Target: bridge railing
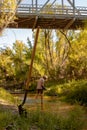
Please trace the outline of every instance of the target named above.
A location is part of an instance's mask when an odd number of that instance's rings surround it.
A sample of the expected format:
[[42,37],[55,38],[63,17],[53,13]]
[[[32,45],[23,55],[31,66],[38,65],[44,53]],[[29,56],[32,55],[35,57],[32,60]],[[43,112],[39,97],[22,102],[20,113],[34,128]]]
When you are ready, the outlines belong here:
[[47,6],[43,8],[43,5],[38,5],[36,8],[36,5],[33,5],[33,8],[32,5],[25,4],[21,5],[23,4],[19,5],[18,9],[17,10],[17,14],[24,15],[30,15],[34,14],[38,15],[39,13],[39,15],[43,14],[47,15],[45,14],[50,15],[50,14],[53,15],[51,14],[56,15],[77,15],[81,16],[79,15],[83,16],[87,16],[87,7],[76,6],[75,8],[74,8],[70,6],[63,6],[65,7],[59,6],[53,6],[51,7]]
[[[62,6],[64,7],[60,6],[55,5],[57,6],[52,6],[46,5],[48,6],[43,7],[43,5],[36,5],[38,6],[34,5],[33,6],[30,4],[20,4],[17,9],[16,14],[21,16],[26,17],[28,15],[58,15],[73,16],[85,16],[87,19],[87,7],[76,6],[74,9],[72,6]],[[12,9],[8,10],[6,8],[6,12],[10,12],[11,10]],[[1,10],[0,10],[1,13],[3,11]]]

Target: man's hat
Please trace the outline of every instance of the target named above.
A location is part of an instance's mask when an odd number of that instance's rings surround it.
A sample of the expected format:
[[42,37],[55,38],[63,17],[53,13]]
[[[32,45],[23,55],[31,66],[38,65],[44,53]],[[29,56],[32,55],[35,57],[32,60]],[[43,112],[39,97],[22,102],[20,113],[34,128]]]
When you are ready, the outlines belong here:
[[45,75],[42,77],[45,79],[49,78]]

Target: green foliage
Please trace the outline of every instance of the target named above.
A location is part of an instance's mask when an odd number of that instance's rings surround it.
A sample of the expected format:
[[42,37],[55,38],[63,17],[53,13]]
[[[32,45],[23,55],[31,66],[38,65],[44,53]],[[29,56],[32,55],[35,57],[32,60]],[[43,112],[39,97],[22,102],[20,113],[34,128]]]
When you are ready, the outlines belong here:
[[17,40],[15,44],[13,44],[13,56],[11,57],[13,60],[14,67],[13,65],[15,72],[15,73],[17,80],[22,81],[20,80],[25,80],[23,79],[27,77],[25,77],[26,75],[26,66],[27,68],[26,59],[25,57],[26,55],[25,56],[26,52],[27,48],[26,45],[22,42],[18,41]]
[[46,88],[45,95],[52,96],[57,96],[58,94],[58,87],[59,83],[57,81],[51,80],[50,81],[48,80],[45,84],[47,85],[45,85],[47,89]]
[[[38,78],[37,77],[45,74],[48,75],[49,79],[49,80],[53,80],[54,82],[63,83],[66,81],[74,79],[78,80],[79,79],[85,79],[87,76],[87,43],[86,45],[87,37],[87,31],[85,30],[77,32],[71,31],[70,30],[64,33],[66,34],[64,35],[60,32],[56,30],[57,31],[49,30],[40,30],[40,34],[38,38],[38,42],[36,50],[34,62],[32,72],[32,77]],[[17,41],[13,44],[13,48],[12,49],[8,48],[0,50],[0,77],[1,81],[0,82],[6,81],[7,82],[8,78],[10,83],[12,77],[13,81],[13,85],[15,81],[17,83],[26,81],[27,77],[27,74],[29,70],[29,66],[31,62],[31,57],[33,46],[33,45],[28,38],[28,46],[21,42],[22,41]],[[56,41],[53,40],[54,32],[56,35]],[[67,37],[69,40],[69,41],[65,38]]]
[[74,103],[79,103],[81,105],[87,105],[87,80],[79,80],[75,81],[77,80],[73,80],[67,83],[60,84],[56,82],[56,83],[53,84],[49,82],[47,85],[47,92],[46,90],[45,94],[51,96],[56,96],[65,97],[64,100],[69,102],[73,104]]
[[81,129],[82,130],[82,127],[84,123],[84,120],[82,114],[83,116],[83,111],[78,107],[80,106],[77,106],[73,109],[75,110],[70,111],[68,118],[67,116],[66,119],[64,119],[61,125],[62,126],[62,130],[80,130]]
[[68,101],[72,103],[77,103],[77,102],[82,105],[87,105],[87,80],[80,80],[78,81],[73,81],[68,83],[61,86],[62,88],[62,95],[66,96],[66,101]]
[[[75,87],[73,92],[71,89],[71,92],[67,95],[67,99],[71,100],[75,101],[73,102],[78,102],[82,105],[87,105],[87,82],[86,85],[83,85],[83,84],[80,86],[77,87],[79,88]],[[73,99],[74,99],[75,100],[73,100]]]
[[53,114],[49,112],[48,113],[46,112],[35,111],[32,116],[32,111],[30,114],[31,116],[30,115],[31,118],[30,119],[31,125],[34,124],[37,126],[39,126],[37,127],[41,130],[46,130],[44,129],[48,130],[52,130],[55,129],[55,125],[58,120],[59,123],[60,119],[58,117]]
[[11,94],[4,89],[0,87],[0,99],[2,99],[10,103],[15,103],[15,100]]
[[[63,130],[82,130],[84,123],[84,119],[82,118],[83,114],[83,110],[77,107],[75,109],[71,110],[68,116],[66,117],[68,118],[61,117],[63,116],[57,116],[59,115],[54,113],[48,112],[43,112],[38,110],[34,111],[29,111],[28,116],[27,118],[18,116],[16,115],[12,115],[12,113],[10,113],[6,111],[7,112],[3,113],[0,110],[0,127],[2,130],[10,124],[13,123],[13,125],[12,130],[16,130],[18,129],[25,130],[25,129],[27,130],[33,127],[38,129],[39,130],[58,130],[56,129]],[[8,113],[9,113],[9,119],[8,117]]]
[[81,30],[83,31],[79,31],[73,36],[75,36],[71,43],[72,43],[71,46],[72,47],[69,54],[68,59],[68,61],[66,69],[66,76],[67,78],[76,79],[82,79],[87,77],[87,45],[86,43],[87,39],[86,35],[87,37],[87,30]]
[[34,80],[34,82],[32,82],[29,88],[29,92],[33,92],[32,93],[36,92],[36,88],[37,84]]
[[[9,111],[2,111],[0,108],[0,129],[3,130],[4,130],[4,127],[5,129],[8,125],[8,124],[12,123],[13,119],[14,121],[12,113]],[[8,117],[8,115],[9,115],[9,116]]]
[[8,25],[14,21],[15,17],[16,8],[17,4],[16,6],[16,0],[1,0],[0,3],[0,34],[2,34],[3,29],[7,28]]
[[45,94],[49,96],[58,96],[58,91],[56,87],[55,88],[51,88],[46,91]]

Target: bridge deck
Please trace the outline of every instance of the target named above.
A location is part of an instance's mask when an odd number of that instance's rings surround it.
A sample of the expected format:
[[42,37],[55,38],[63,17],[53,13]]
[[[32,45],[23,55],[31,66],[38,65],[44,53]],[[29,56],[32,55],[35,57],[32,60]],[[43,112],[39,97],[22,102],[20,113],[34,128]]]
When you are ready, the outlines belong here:
[[56,6],[52,7],[49,8],[48,6],[44,8],[43,7],[42,5],[38,5],[37,7],[35,6],[32,7],[31,5],[20,5],[17,10],[16,15],[18,19],[15,20],[16,24],[15,26],[14,24],[12,25],[11,23],[10,27],[27,28],[31,28],[33,29],[38,27],[39,25],[40,27],[41,28],[46,29],[50,28],[48,29],[76,29],[78,27],[84,27],[84,20],[87,20],[87,8],[85,7],[80,7],[78,6],[74,8],[70,6],[60,7],[62,6],[54,7]]

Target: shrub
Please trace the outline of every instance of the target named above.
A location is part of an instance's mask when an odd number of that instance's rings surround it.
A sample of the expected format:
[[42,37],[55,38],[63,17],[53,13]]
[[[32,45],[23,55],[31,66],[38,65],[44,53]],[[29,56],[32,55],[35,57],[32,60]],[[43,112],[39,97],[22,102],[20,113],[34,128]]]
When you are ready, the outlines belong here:
[[34,93],[36,92],[36,86],[37,86],[36,82],[32,82],[29,88],[29,92]]
[[45,92],[46,95],[51,96],[57,96],[58,95],[57,88],[51,88],[46,91],[48,92]]
[[87,81],[85,80],[82,80],[78,81],[73,81],[67,84],[65,84],[66,86],[62,89],[63,91],[62,90],[62,95],[65,95],[66,97],[66,101],[68,101],[72,103],[78,102],[79,103],[82,105],[87,105]]
[[15,103],[16,102],[14,98],[9,92],[2,88],[0,88],[0,98],[7,101],[7,102],[11,103]]

